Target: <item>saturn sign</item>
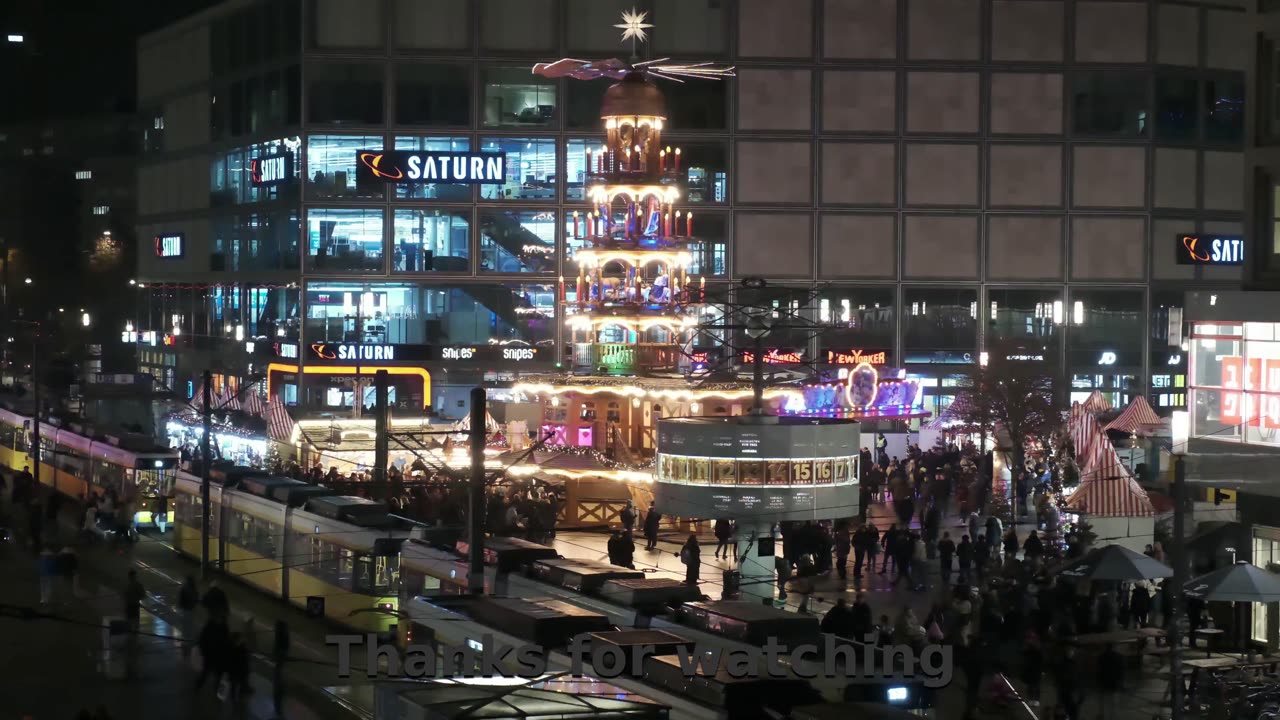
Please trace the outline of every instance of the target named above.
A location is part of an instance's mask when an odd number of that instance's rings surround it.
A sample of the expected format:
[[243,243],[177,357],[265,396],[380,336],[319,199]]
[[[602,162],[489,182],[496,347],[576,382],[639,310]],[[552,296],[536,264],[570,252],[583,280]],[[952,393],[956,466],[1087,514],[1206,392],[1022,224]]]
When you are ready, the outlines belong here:
[[392,151],[360,150],[357,154],[357,184],[362,185],[385,183],[436,183],[503,184],[506,178],[506,155],[500,152]]

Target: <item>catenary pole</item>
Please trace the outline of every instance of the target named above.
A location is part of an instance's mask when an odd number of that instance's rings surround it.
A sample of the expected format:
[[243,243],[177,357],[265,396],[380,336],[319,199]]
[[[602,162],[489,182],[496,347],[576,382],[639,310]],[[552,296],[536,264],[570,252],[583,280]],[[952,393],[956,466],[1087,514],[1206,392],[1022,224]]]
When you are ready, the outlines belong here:
[[487,394],[483,388],[478,387],[471,390],[470,425],[469,432],[471,471],[469,487],[468,539],[469,547],[469,590],[473,595],[483,594],[484,585],[485,493],[485,477],[484,452],[486,440]]
[[389,428],[388,407],[388,394],[389,374],[387,370],[377,370],[375,378],[375,437],[374,488],[380,488],[389,495],[390,489],[388,482]]
[[210,503],[211,463],[212,458],[211,443],[212,401],[212,372],[206,369],[203,374],[202,398],[203,402],[202,417],[201,474],[202,527],[201,566],[202,578],[208,580],[211,573],[209,555],[211,512]]
[[1170,695],[1172,720],[1180,720],[1183,716],[1183,701],[1181,635],[1181,625],[1185,604],[1184,587],[1187,581],[1187,560],[1185,548],[1185,513],[1187,505],[1184,456],[1180,452],[1174,459],[1173,498],[1174,505],[1173,528],[1173,541],[1170,548],[1174,574],[1172,579],[1171,606],[1172,621],[1169,625],[1170,669],[1172,686]]
[[32,343],[32,357],[31,372],[33,392],[34,411],[32,422],[32,443],[33,473],[34,483],[37,489],[40,483],[41,469],[41,384],[39,374],[39,329],[38,324],[35,328]]

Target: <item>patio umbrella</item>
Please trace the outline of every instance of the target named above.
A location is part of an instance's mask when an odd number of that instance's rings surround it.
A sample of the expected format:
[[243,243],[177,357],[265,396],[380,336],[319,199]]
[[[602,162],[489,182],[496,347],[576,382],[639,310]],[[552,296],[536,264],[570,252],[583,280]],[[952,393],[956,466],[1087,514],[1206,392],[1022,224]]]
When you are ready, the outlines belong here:
[[1245,561],[1239,561],[1233,565],[1219,569],[1189,581],[1184,587],[1187,594],[1206,601],[1257,602],[1263,603],[1280,602],[1280,576],[1262,569]]
[[1148,556],[1133,551],[1119,545],[1110,545],[1091,551],[1083,557],[1064,567],[1060,574],[1068,578],[1098,581],[1127,581],[1145,579],[1167,578],[1173,575],[1172,569]]

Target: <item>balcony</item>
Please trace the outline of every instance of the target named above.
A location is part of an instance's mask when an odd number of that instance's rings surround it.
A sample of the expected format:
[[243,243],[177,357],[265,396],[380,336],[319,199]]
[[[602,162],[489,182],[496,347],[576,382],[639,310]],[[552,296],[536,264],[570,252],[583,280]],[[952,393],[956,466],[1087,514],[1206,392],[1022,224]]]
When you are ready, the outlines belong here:
[[574,343],[573,348],[573,372],[624,376],[631,375],[642,375],[652,372],[673,371],[677,369],[681,354],[677,345],[653,343],[628,344],[622,343]]

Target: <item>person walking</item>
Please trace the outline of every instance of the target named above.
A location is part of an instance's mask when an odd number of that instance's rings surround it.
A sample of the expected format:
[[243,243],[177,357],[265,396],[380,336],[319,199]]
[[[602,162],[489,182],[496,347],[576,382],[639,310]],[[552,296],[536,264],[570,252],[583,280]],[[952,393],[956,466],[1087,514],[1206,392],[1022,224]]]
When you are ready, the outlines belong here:
[[942,583],[949,586],[952,570],[952,565],[953,557],[957,550],[955,543],[951,540],[949,532],[944,532],[942,538],[938,543],[937,548],[937,552],[939,559]]
[[1117,717],[1116,712],[1117,697],[1123,688],[1124,664],[1123,658],[1118,652],[1113,644],[1108,644],[1098,661],[1097,675],[1098,703],[1099,707],[1098,720],[1112,720]]
[[63,547],[58,554],[56,562],[57,573],[62,580],[63,593],[68,601],[72,601],[81,595],[79,584],[78,565],[79,561],[78,556],[73,548],[69,545]]
[[715,521],[714,528],[714,533],[717,540],[717,544],[715,552],[715,558],[719,560],[722,550],[726,559],[729,557],[728,549],[731,532],[731,522],[726,518],[720,518]]
[[37,570],[39,575],[40,605],[48,605],[53,602],[54,586],[57,574],[57,559],[52,549],[46,546],[40,552],[37,558]]
[[837,532],[835,540],[835,547],[836,567],[838,576],[841,581],[847,580],[847,569],[849,555],[852,548],[852,540],[847,522],[841,522],[837,528]]
[[879,574],[884,575],[891,561],[896,564],[896,548],[899,536],[899,531],[896,522],[884,533],[880,540],[880,545],[883,552],[883,558],[879,572]]
[[651,503],[643,522],[646,541],[645,550],[650,551],[655,550],[661,521],[661,514],[657,511],[654,503]]
[[274,662],[273,675],[273,706],[275,718],[280,719],[284,717],[283,713],[285,686],[284,672],[285,666],[289,658],[290,636],[287,622],[283,620],[276,620],[273,647],[273,658]]
[[184,659],[189,658],[196,638],[196,612],[199,605],[199,594],[195,578],[188,574],[179,592],[178,604],[181,615],[182,655]]
[[696,586],[699,578],[701,560],[699,543],[696,534],[691,534],[678,554],[679,559],[686,567],[686,584]]
[[970,535],[962,535],[961,543],[957,546],[956,551],[959,573],[958,582],[962,585],[968,584],[969,580],[969,575],[974,554],[974,550],[973,545],[970,540]]

